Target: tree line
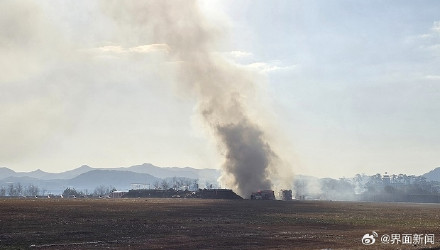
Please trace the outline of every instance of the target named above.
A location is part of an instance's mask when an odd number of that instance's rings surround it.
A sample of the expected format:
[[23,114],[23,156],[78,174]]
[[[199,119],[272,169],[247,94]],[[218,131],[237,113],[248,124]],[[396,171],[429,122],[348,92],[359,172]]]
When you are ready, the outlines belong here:
[[18,183],[14,185],[14,183],[9,183],[6,187],[4,186],[0,187],[0,196],[32,196],[45,195],[47,191],[47,190],[39,188],[38,186],[31,184],[24,186],[20,183]]
[[[151,184],[147,184],[149,188],[166,190],[170,189],[181,190],[197,190],[199,187],[199,179],[194,179],[182,177],[173,177],[171,178],[167,178],[160,180],[158,180]],[[0,196],[44,196],[48,195],[46,189],[37,186],[32,184],[25,186],[20,183],[10,183],[5,186],[0,186]],[[78,197],[91,197],[106,196],[116,190],[116,188],[112,186],[100,185],[95,188],[91,193],[89,190],[77,190],[73,187],[69,187],[65,188],[61,195],[65,197],[73,196]],[[216,186],[206,181],[205,185],[208,189]]]
[[160,181],[158,181],[158,180],[153,183],[153,187],[154,189],[158,189],[167,190],[171,188],[172,189],[179,190],[192,189],[196,190],[199,186],[199,181],[198,179],[194,179],[182,177],[174,177],[170,178],[166,178]]
[[[46,189],[37,186],[32,184],[25,186],[20,183],[10,183],[6,186],[0,186],[0,196],[9,196],[13,197],[26,196],[44,196],[48,195]],[[108,195],[112,192],[117,190],[112,186],[99,185],[95,188],[93,192],[90,193],[86,190],[82,191],[78,191],[74,188],[67,188],[63,191],[62,195],[66,197],[71,196],[81,197],[82,196],[103,196]]]
[[78,191],[74,188],[67,188],[62,192],[63,197],[102,197],[107,196],[111,193],[115,191],[116,191],[116,187],[110,186],[101,185],[96,187],[94,191],[92,193],[88,193],[87,189],[83,191]]

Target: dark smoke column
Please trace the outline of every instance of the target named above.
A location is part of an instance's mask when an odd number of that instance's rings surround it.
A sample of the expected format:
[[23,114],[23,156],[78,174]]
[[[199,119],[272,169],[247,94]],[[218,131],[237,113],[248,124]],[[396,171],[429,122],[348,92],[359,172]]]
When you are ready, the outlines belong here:
[[272,159],[275,155],[272,151],[269,144],[263,141],[263,132],[258,129],[255,125],[251,124],[247,121],[242,121],[235,124],[218,125],[217,130],[218,135],[226,150],[225,156],[226,160],[223,167],[226,173],[230,175],[230,178],[226,178],[225,182],[234,189],[241,195],[248,199],[251,193],[259,189],[271,189],[271,183],[268,170]]
[[169,48],[169,57],[178,71],[176,79],[180,91],[185,95],[198,101],[198,112],[216,140],[220,150],[225,159],[222,166],[223,170],[221,182],[224,187],[231,188],[245,198],[249,198],[251,192],[261,189],[271,189],[274,178],[281,176],[279,170],[280,162],[269,142],[268,135],[263,130],[264,116],[258,116],[259,122],[252,109],[255,105],[255,100],[258,93],[257,76],[243,67],[230,62],[217,53],[220,43],[225,36],[222,28],[211,23],[201,13],[196,1],[173,1],[161,0],[159,1],[131,1],[123,3],[104,1],[103,8],[106,13],[111,15],[114,19],[127,34],[140,33],[138,40],[147,39],[149,43],[167,44]]

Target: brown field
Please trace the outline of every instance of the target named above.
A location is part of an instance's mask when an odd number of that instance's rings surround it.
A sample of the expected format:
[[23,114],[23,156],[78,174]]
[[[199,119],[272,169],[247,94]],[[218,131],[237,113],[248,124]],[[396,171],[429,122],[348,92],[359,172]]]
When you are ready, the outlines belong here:
[[[0,248],[5,249],[29,248],[48,249],[81,249],[126,248],[205,249],[215,248],[240,249],[292,249],[354,248],[363,249],[388,248],[419,248],[440,247],[440,237],[439,204],[377,203],[316,201],[294,201],[290,202],[274,201],[178,199],[142,199],[4,199],[0,200]],[[435,244],[405,245],[401,243],[393,245],[381,244],[380,237],[384,234],[435,234]],[[370,233],[374,230],[380,235],[373,246],[364,246],[361,242],[362,235]]]

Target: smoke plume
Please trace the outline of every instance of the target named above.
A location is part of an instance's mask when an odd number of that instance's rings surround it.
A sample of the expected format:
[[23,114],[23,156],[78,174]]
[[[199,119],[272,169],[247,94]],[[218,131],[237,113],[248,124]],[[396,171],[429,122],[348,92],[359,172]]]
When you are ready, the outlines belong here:
[[245,69],[226,60],[217,53],[220,44],[225,36],[225,30],[210,23],[202,14],[196,1],[133,1],[129,4],[122,5],[117,1],[110,5],[107,1],[102,4],[106,13],[112,16],[121,29],[129,36],[134,32],[138,33],[135,43],[141,43],[168,44],[170,58],[176,63],[178,72],[176,80],[180,85],[179,89],[187,95],[198,100],[198,111],[217,142],[220,150],[224,157],[223,172],[220,183],[247,198],[252,191],[272,188],[277,172],[277,164],[281,162],[271,146],[268,135],[263,129],[261,122],[262,118],[257,116],[251,108],[258,89],[255,80],[255,76]]

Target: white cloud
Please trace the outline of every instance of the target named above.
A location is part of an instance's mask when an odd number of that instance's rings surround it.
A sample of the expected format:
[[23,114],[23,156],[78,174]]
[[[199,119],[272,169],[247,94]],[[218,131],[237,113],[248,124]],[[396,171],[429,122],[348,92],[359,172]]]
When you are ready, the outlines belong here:
[[439,44],[435,44],[430,46],[427,46],[427,49],[435,51],[440,51],[440,42]]
[[125,53],[126,51],[125,49],[120,46],[105,46],[97,48],[98,51],[106,53],[106,52],[113,53]]
[[227,60],[232,64],[238,67],[243,67],[255,72],[262,74],[266,74],[283,71],[289,71],[295,69],[298,65],[285,65],[279,60],[272,60],[267,62],[261,61],[256,61],[255,56],[252,52],[236,50],[228,52],[220,53],[215,53],[221,56]]
[[276,72],[284,71],[288,71],[292,70],[296,68],[296,65],[289,65],[285,66],[281,65],[280,64],[279,62],[273,63],[260,62],[256,62],[254,63],[253,63],[246,65],[245,66],[260,73],[266,74]]
[[155,52],[157,51],[164,52],[168,53],[170,49],[168,45],[166,44],[151,44],[147,45],[143,45],[134,47],[126,48],[123,47],[119,45],[112,45],[102,46],[91,50],[93,51],[97,51],[103,53],[114,53],[118,54],[127,53],[134,53],[145,54]]
[[435,21],[433,24],[432,30],[436,33],[439,33],[440,35],[440,21]]
[[148,53],[158,51],[170,52],[170,47],[166,44],[151,44],[149,45],[145,45],[129,48],[128,49],[129,52],[142,53]]
[[432,80],[440,80],[440,75],[427,75],[426,74],[425,79]]
[[244,51],[232,51],[228,53],[229,55],[230,56],[236,59],[248,58],[253,56],[254,55],[250,52]]
[[438,54],[440,51],[440,21],[434,21],[427,33],[426,33],[409,38],[409,41],[414,44],[420,49],[425,51],[428,53],[433,54],[431,53]]
[[432,41],[434,39],[438,38],[440,35],[440,21],[434,21],[433,24],[428,32],[420,35],[414,36],[413,39],[420,40],[428,42]]

